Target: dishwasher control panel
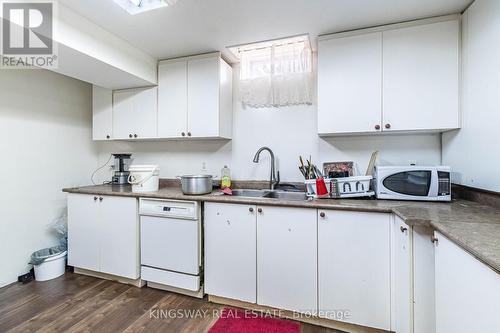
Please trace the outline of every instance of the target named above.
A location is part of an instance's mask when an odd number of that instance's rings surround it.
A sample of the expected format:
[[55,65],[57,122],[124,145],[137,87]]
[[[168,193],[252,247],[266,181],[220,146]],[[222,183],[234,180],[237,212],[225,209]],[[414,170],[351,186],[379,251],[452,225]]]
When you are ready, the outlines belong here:
[[161,199],[154,199],[140,198],[139,205],[139,214],[144,215],[174,218],[187,219],[191,219],[195,220],[199,218],[200,214],[199,202],[191,201],[165,200]]

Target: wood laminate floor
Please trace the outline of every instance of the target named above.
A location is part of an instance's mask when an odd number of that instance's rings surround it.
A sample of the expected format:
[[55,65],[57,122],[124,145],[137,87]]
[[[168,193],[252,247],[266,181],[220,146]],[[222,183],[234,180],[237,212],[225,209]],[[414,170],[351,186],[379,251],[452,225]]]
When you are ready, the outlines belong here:
[[[206,332],[217,319],[216,314],[222,310],[223,306],[194,298],[145,287],[139,288],[109,281],[72,273],[68,273],[64,276],[47,282],[31,282],[27,284],[15,283],[0,289],[0,332],[103,332],[107,333],[126,332]],[[307,324],[301,324],[301,333],[342,333],[337,331]]]

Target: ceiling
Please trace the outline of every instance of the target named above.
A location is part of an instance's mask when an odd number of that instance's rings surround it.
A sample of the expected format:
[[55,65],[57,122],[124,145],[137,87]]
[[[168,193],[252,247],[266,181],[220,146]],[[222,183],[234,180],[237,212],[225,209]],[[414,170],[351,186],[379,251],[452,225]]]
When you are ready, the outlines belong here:
[[175,5],[131,16],[111,0],[58,0],[86,18],[152,56],[162,59],[214,51],[222,51],[227,54],[226,47],[242,44],[309,33],[314,41],[317,35],[393,23],[415,19],[462,12],[473,0],[180,0]]

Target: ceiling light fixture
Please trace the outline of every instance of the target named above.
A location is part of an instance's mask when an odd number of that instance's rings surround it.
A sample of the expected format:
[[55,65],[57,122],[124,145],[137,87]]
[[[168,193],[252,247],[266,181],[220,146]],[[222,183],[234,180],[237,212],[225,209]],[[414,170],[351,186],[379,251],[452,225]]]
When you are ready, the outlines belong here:
[[117,4],[124,9],[130,14],[133,15],[160,8],[175,4],[178,0],[112,0]]

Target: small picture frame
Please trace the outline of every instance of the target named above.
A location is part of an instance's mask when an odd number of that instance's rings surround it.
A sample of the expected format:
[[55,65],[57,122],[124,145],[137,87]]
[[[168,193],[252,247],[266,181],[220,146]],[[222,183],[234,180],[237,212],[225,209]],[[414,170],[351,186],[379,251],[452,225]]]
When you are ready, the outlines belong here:
[[349,177],[354,176],[354,172],[353,168],[354,164],[352,161],[347,161],[343,162],[325,162],[323,165],[324,175],[328,178],[338,178]]

